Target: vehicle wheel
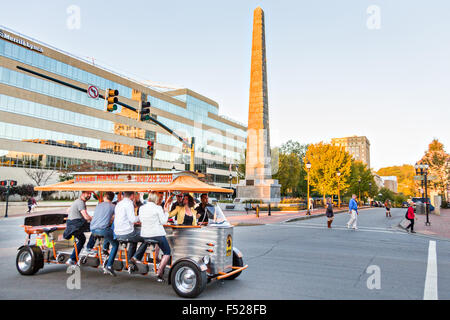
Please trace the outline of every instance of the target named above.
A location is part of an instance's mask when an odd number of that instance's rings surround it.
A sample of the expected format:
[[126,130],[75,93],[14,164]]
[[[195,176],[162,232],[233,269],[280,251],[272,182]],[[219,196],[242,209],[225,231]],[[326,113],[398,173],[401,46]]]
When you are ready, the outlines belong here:
[[23,275],[32,275],[36,273],[39,269],[43,267],[43,256],[42,252],[40,248],[35,246],[23,246],[19,251],[16,258],[16,267],[19,273]]
[[201,271],[194,262],[186,261],[182,261],[174,266],[173,270],[171,272],[171,283],[173,288],[178,295],[185,298],[194,298],[198,296],[205,288],[207,283],[207,276],[206,271]]
[[[233,249],[233,266],[236,267],[243,267],[244,265],[243,258],[238,256],[236,252]],[[242,271],[225,278],[225,280],[233,280],[239,276],[242,272]]]

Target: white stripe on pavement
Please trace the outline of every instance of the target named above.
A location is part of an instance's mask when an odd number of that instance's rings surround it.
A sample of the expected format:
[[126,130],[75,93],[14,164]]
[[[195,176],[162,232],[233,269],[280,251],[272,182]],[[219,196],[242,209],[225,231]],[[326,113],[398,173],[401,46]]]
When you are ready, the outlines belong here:
[[429,240],[429,244],[428,257],[428,261],[426,275],[424,293],[424,300],[438,300],[438,292],[437,283],[438,285],[437,276],[437,262],[436,245],[436,241]]
[[[378,230],[365,227],[363,228],[358,227],[358,229],[357,230],[349,229],[345,226],[333,226],[332,229],[337,230],[346,230],[354,232],[374,232],[381,233],[398,234],[402,234],[406,235],[409,233],[398,231],[397,231],[390,229]],[[281,226],[297,228],[316,229],[329,229],[325,226],[303,225],[287,223],[282,223],[278,224],[268,224],[264,226],[274,226],[272,227]]]
[[[378,230],[387,231],[393,231],[393,229],[384,227],[385,228],[378,227],[374,227],[358,226],[358,229]],[[303,223],[300,225],[305,226],[315,226],[319,227],[328,228],[322,223],[323,224],[310,223]],[[334,225],[336,226],[332,226],[332,228],[339,227],[339,225]],[[294,222],[289,222],[287,223],[291,224]],[[345,225],[344,225],[340,227],[345,227]]]

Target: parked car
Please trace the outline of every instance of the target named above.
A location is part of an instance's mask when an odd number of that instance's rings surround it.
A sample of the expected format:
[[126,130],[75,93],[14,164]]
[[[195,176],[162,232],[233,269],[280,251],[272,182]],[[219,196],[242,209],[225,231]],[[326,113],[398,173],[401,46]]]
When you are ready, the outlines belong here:
[[429,204],[429,208],[430,212],[435,210],[434,206],[431,204],[430,199],[431,198],[425,198],[427,199],[420,197],[414,197],[411,199],[414,203],[414,207],[417,202],[425,203],[427,202]]

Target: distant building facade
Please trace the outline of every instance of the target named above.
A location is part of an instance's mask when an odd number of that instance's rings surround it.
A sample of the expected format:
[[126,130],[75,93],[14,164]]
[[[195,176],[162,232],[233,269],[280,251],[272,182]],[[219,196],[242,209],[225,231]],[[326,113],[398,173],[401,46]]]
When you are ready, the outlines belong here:
[[370,169],[370,142],[366,136],[351,136],[353,137],[335,138],[331,139],[331,144],[344,147],[346,151],[350,153],[356,161],[357,160],[362,161]]
[[384,187],[396,193],[398,192],[398,183],[397,176],[382,176],[380,177],[383,181]]
[[374,180],[376,184],[379,189],[384,187],[384,182],[382,178],[377,174],[373,171],[372,172],[374,179]]
[[[22,67],[84,89],[94,84],[103,94],[105,89],[118,89],[120,101],[140,110],[143,102],[150,102],[152,116],[188,141],[195,136],[195,169],[207,174],[208,182],[223,187],[237,184],[237,175],[233,168],[244,156],[246,148],[247,126],[219,114],[219,105],[211,99],[186,88],[156,87],[104,68],[63,51],[2,27],[0,31],[0,174],[3,179],[15,179],[19,184],[30,183],[23,170],[46,170],[63,171],[88,163],[94,170],[123,171],[150,171],[151,161],[146,151],[148,141],[154,141],[153,170],[189,170],[190,155],[183,151],[183,144],[166,131],[149,120],[140,122],[137,113],[121,107],[115,112],[106,112],[104,99],[91,99],[84,93],[67,86],[56,83],[17,68]],[[53,179],[59,179],[56,173]]]

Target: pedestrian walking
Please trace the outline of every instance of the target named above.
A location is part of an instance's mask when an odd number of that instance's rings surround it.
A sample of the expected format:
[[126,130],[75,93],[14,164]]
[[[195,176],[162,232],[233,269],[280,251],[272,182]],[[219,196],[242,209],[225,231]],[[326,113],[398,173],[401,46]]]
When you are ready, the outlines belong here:
[[392,206],[390,200],[388,199],[386,199],[385,204],[384,203],[386,210],[386,217],[391,217],[391,213],[390,210]]
[[327,206],[326,210],[327,222],[328,228],[331,228],[331,225],[334,219],[333,206],[333,204],[331,198],[328,198],[327,201]]
[[31,213],[31,212],[37,205],[37,203],[34,197],[32,196],[28,198],[27,205],[28,205],[28,209],[27,213]]
[[314,200],[315,199],[311,198],[309,200],[309,208],[308,208],[311,214],[313,212],[314,206]]
[[356,195],[354,194],[353,193],[352,198],[349,203],[349,212],[351,215],[351,217],[347,224],[347,228],[350,228],[352,225],[352,229],[357,230],[357,221],[358,211],[356,199]]
[[411,229],[411,233],[416,233],[414,230],[414,224],[415,216],[414,212],[413,203],[410,199],[408,202],[409,207],[405,216],[406,220],[407,218],[410,222],[410,224],[406,227],[406,231],[409,232],[408,230],[409,228]]

